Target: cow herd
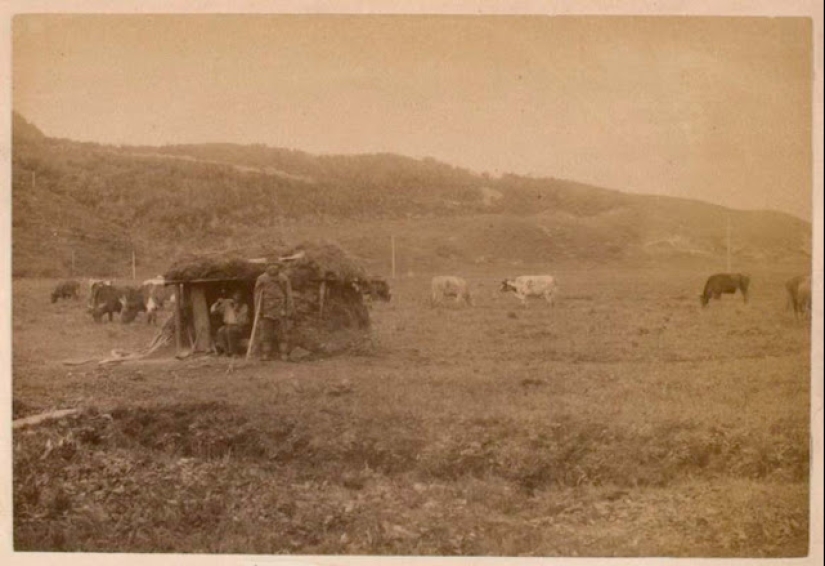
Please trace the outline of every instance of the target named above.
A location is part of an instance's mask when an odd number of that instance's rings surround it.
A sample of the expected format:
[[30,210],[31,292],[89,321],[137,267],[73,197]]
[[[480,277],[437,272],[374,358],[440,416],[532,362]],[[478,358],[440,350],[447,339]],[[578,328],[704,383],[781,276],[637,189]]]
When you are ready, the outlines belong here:
[[[748,303],[749,295],[750,277],[740,273],[719,273],[709,277],[700,296],[700,301],[703,307],[707,306],[711,298],[719,299],[722,294],[734,294],[738,291],[742,294],[744,302]],[[786,300],[786,308],[793,310],[796,319],[810,317],[812,305],[811,288],[811,275],[798,275],[785,282]]]
[[[146,313],[147,322],[154,325],[157,321],[157,314],[168,302],[173,302],[174,298],[164,284],[163,277],[146,280],[140,287],[122,286],[115,286],[111,280],[90,279],[85,282],[88,292],[87,310],[96,322],[100,322],[106,318],[111,322],[115,314],[119,314],[122,323],[128,323],[133,322],[139,313]],[[58,282],[51,294],[51,302],[55,303],[58,299],[73,299],[77,301],[80,297],[81,283],[74,280]]]
[[[143,282],[140,287],[116,286],[110,280],[88,280],[89,298],[87,308],[96,322],[100,322],[106,316],[111,323],[114,314],[120,314],[121,322],[128,323],[134,321],[138,314],[144,311],[148,323],[156,324],[158,311],[175,299],[161,276]],[[543,299],[552,307],[558,291],[557,280],[551,275],[524,275],[502,281],[499,291],[512,294],[526,307],[528,299]],[[706,307],[712,299],[718,300],[722,294],[734,294],[740,292],[746,304],[749,299],[750,276],[739,273],[718,273],[708,277],[699,298],[701,306]],[[439,275],[432,278],[431,283],[430,305],[435,307],[450,299],[456,304],[474,305],[470,285],[463,277]],[[801,275],[788,280],[785,285],[788,309],[792,309],[796,318],[811,316],[811,275]],[[378,300],[388,302],[391,298],[389,284],[382,278],[374,276],[353,284],[367,302]],[[60,281],[51,293],[51,303],[60,299],[79,299],[81,284],[76,281]]]
[[[506,279],[501,283],[500,292],[511,292],[526,308],[528,299],[534,298],[543,299],[552,306],[558,291],[556,279],[551,275],[526,275],[510,279]],[[719,300],[723,294],[734,294],[740,292],[746,305],[749,299],[750,276],[740,273],[719,273],[709,276],[699,297],[702,307],[706,307],[712,299]],[[435,276],[431,282],[431,305],[436,306],[448,298],[453,298],[455,303],[464,303],[473,306],[469,285],[465,279],[455,276]],[[811,295],[811,275],[801,275],[788,280],[785,284],[788,308],[792,309],[796,318],[810,316],[812,304]]]

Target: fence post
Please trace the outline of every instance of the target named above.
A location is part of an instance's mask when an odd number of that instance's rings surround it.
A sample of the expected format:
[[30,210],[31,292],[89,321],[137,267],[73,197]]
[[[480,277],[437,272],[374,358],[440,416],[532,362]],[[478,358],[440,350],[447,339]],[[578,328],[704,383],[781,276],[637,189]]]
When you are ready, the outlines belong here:
[[731,234],[730,217],[728,214],[727,223],[727,272],[730,273],[731,271]]
[[395,236],[391,234],[391,268],[392,278],[395,279],[396,277],[396,264],[395,241]]

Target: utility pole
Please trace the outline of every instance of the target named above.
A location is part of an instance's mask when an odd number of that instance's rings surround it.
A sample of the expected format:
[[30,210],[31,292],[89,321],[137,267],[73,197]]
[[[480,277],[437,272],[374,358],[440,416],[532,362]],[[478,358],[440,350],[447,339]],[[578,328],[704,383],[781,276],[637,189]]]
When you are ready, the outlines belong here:
[[727,272],[731,272],[731,235],[730,218],[728,214],[727,223]]
[[395,279],[396,277],[396,265],[395,242],[395,236],[391,234],[391,264],[392,278]]
[[74,277],[75,271],[75,253],[73,249],[71,251],[71,276]]
[[132,253],[132,280],[135,281],[136,279],[136,261],[135,252],[133,248]]
[[32,184],[32,189],[35,189],[36,185],[36,172],[34,171],[31,172]]

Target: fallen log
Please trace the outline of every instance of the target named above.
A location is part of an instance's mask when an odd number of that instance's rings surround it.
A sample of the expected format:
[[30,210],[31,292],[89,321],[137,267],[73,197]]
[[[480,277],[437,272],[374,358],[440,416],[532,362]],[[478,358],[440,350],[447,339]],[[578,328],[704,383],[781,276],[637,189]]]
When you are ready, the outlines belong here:
[[49,420],[59,419],[68,416],[78,413],[80,409],[65,409],[61,410],[57,410],[19,419],[13,421],[13,429],[16,429],[37,424]]

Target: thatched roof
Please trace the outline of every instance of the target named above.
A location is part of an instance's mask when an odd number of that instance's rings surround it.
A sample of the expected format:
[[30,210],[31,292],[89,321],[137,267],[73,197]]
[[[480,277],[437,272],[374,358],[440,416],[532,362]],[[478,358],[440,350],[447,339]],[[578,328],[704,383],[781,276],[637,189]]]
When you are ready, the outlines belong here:
[[164,275],[165,281],[186,282],[198,280],[213,280],[217,281],[233,279],[242,280],[255,279],[265,271],[267,265],[258,263],[253,263],[244,258],[235,257],[231,258],[208,256],[190,256],[176,261]]
[[231,280],[254,280],[264,272],[268,265],[277,263],[289,265],[291,270],[294,284],[324,280],[329,281],[346,282],[362,279],[366,276],[364,269],[339,246],[330,242],[304,242],[292,248],[271,249],[263,256],[259,255],[253,260],[239,256],[193,255],[182,258],[174,263],[164,275],[166,282],[222,281]]
[[288,262],[294,278],[302,276],[306,279],[346,282],[366,278],[366,273],[362,267],[342,249],[335,244],[327,242],[316,243],[312,242],[304,242],[287,251],[287,256],[300,256],[296,259]]

